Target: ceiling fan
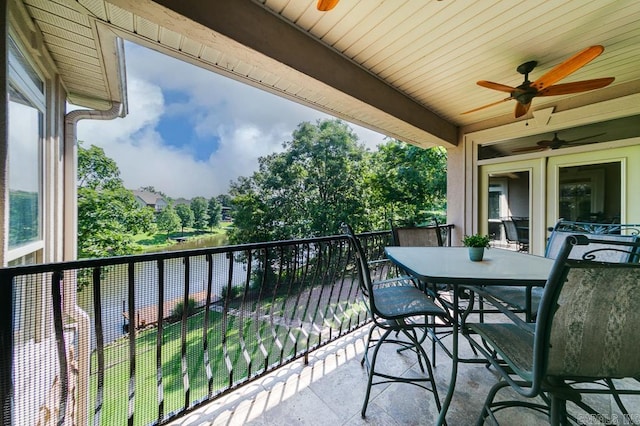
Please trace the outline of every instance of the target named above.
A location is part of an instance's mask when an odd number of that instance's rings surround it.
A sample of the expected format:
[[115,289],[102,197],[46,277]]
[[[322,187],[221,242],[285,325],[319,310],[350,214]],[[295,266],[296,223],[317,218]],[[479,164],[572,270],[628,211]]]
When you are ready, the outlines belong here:
[[524,82],[516,87],[509,86],[484,80],[478,81],[478,85],[491,89],[509,93],[510,97],[464,112],[463,114],[474,112],[486,108],[511,100],[516,100],[515,117],[520,117],[528,113],[533,97],[562,95],[582,92],[601,88],[606,86],[614,81],[614,77],[601,78],[554,85],[553,84],[579,69],[600,55],[604,50],[604,46],[596,45],[587,48],[561,63],[533,82],[529,81],[529,73],[537,66],[537,61],[531,61],[524,63],[517,67],[517,72],[524,75]]
[[564,146],[571,145],[585,145],[591,143],[595,143],[598,141],[586,142],[581,142],[583,141],[605,135],[607,133],[602,133],[588,136],[568,141],[559,138],[557,132],[555,132],[553,138],[550,140],[542,140],[537,142],[535,146],[519,148],[512,150],[513,153],[531,152],[537,151],[541,151],[551,149],[557,149]]

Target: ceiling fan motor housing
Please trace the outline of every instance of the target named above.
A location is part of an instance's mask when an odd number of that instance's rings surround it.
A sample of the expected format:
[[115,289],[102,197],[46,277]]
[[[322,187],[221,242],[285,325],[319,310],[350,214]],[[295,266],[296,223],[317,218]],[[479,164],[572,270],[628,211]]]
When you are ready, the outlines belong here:
[[538,91],[536,88],[531,86],[531,81],[530,83],[528,80],[516,88],[511,94],[512,99],[513,98],[518,102],[524,105],[529,104],[536,95],[537,97]]

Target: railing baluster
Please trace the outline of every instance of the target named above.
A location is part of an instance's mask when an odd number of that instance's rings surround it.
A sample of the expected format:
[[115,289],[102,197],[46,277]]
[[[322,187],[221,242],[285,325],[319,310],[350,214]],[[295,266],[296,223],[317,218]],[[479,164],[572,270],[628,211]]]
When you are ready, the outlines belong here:
[[129,326],[128,335],[129,333],[129,371],[128,394],[128,425],[133,426],[134,422],[135,402],[135,386],[136,364],[136,326],[138,325],[136,321],[135,288],[135,263],[131,261],[128,265],[128,304]]
[[228,373],[228,385],[230,389],[233,385],[233,377],[234,373],[233,364],[231,361],[229,354],[228,341],[229,317],[229,308],[232,292],[233,274],[234,252],[229,252],[227,256],[229,260],[229,268],[226,289],[226,294],[224,298],[223,320],[222,329],[222,345],[223,355]]
[[253,254],[252,250],[249,249],[246,256],[247,260],[247,265],[243,293],[239,311],[239,317],[238,334],[241,351],[247,365],[247,377],[251,377],[252,373],[252,360],[245,341],[245,312],[250,285],[252,268]]
[[184,257],[184,280],[183,305],[181,325],[181,360],[184,397],[184,404],[183,409],[186,410],[189,408],[190,396],[190,385],[188,369],[187,350],[188,315],[189,292],[190,270],[190,264],[189,257]]
[[9,426],[13,424],[13,408],[12,403],[14,396],[13,378],[14,352],[14,315],[16,308],[14,304],[14,300],[16,282],[15,276],[4,270],[0,270],[0,300],[4,300],[7,305],[5,309],[0,309],[0,324],[4,325],[0,330],[0,423],[4,426]]
[[271,266],[269,262],[269,249],[266,248],[261,251],[264,253],[263,261],[263,270],[257,300],[255,303],[254,316],[255,331],[257,342],[257,347],[264,357],[263,365],[265,373],[268,369],[269,361],[269,355],[267,351],[262,337],[260,324],[262,313],[262,308],[261,308],[264,292],[267,290],[268,284],[269,271],[271,271]]
[[53,272],[51,279],[51,290],[53,305],[53,318],[57,352],[59,365],[60,385],[59,412],[57,422],[60,426],[64,425],[67,406],[68,390],[69,381],[68,380],[68,365],[66,345],[64,334],[64,328],[62,314],[62,273],[57,270]]
[[104,394],[105,357],[104,352],[104,334],[102,316],[101,281],[101,267],[94,267],[92,271],[92,281],[94,316],[94,321],[96,344],[97,368],[97,392],[94,410],[94,419],[93,424],[97,426],[101,424],[101,419],[103,406]]
[[270,312],[269,313],[269,324],[271,332],[275,345],[278,347],[279,351],[278,363],[281,365],[284,351],[284,346],[278,334],[278,333],[280,327],[278,319],[277,324],[274,318],[276,307],[277,296],[280,290],[281,285],[283,281],[283,269],[286,264],[284,257],[284,247],[280,246],[278,252],[279,252],[278,259],[278,275],[272,292]]
[[207,380],[207,397],[211,398],[213,391],[213,376],[210,363],[209,348],[209,341],[208,337],[209,329],[209,321],[212,291],[213,275],[213,259],[210,253],[206,255],[207,269],[207,284],[205,308],[203,324],[203,359]]
[[164,305],[165,271],[165,264],[163,259],[158,259],[157,263],[158,273],[158,290],[157,321],[156,344],[156,379],[158,410],[158,423],[161,424],[164,417],[164,391],[163,378],[162,353],[164,336]]

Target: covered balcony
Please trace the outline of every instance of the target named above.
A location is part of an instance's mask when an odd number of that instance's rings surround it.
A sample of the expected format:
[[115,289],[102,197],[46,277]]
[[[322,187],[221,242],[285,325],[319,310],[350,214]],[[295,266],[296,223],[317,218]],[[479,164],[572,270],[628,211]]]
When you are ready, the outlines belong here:
[[[5,424],[247,424],[434,424],[439,412],[431,394],[414,386],[396,384],[374,387],[366,419],[360,415],[368,375],[361,362],[370,317],[360,289],[353,249],[344,235],[330,237],[9,268],[1,270],[3,282],[13,284],[2,287],[3,323],[13,325],[2,329],[4,354],[3,374],[15,377],[11,400],[5,399]],[[473,424],[478,416],[489,388],[499,379],[495,371],[482,363],[460,365],[455,394],[446,416],[449,424]],[[384,368],[400,374],[420,374],[414,353],[396,353],[393,349],[383,352]],[[392,244],[390,231],[359,234],[370,260],[384,259],[384,247]],[[446,394],[451,370],[451,359],[437,346],[434,367],[440,395]],[[505,410],[501,422],[535,424],[544,420],[543,414]],[[609,396],[599,396],[599,411],[618,419],[626,418]],[[461,344],[461,356],[474,357],[469,345]],[[585,423],[595,419],[579,413],[575,418]],[[423,345],[430,353],[432,345],[428,339]]]

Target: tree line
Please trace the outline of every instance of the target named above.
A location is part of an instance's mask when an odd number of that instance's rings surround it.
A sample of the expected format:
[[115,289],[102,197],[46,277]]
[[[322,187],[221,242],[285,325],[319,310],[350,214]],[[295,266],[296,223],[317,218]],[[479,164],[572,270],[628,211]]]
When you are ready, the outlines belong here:
[[411,224],[425,223],[435,217],[443,221],[446,208],[446,151],[441,148],[424,149],[392,139],[387,140],[373,152],[367,150],[347,123],[333,119],[314,123],[304,122],[299,124],[292,134],[292,139],[283,143],[283,151],[260,158],[258,170],[249,177],[242,177],[231,183],[229,194],[232,201],[234,225],[229,234],[231,243],[240,243],[283,240],[337,234],[342,222],[348,222],[358,231],[389,229],[389,219]]
[[140,233],[154,234],[158,232],[164,232],[168,238],[170,233],[192,227],[198,230],[212,229],[220,225],[223,196],[207,200],[203,197],[194,197],[189,204],[181,203],[174,206],[172,199],[150,185],[139,189],[156,194],[168,201],[168,206],[156,213],[153,208],[139,205],[131,191],[125,188],[116,162],[105,154],[103,149],[93,145],[86,149],[81,142],[78,147],[78,257],[84,258],[131,254],[135,251],[134,236]]
[[443,221],[446,208],[446,150],[439,148],[423,149],[389,138],[373,152],[366,149],[349,126],[338,119],[301,122],[293,132],[291,140],[283,142],[283,151],[259,158],[259,168],[250,176],[243,176],[231,182],[229,193],[207,200],[203,197],[195,197],[190,203],[167,207],[156,216],[151,209],[140,208],[131,192],[124,188],[116,163],[107,157],[101,148],[78,146],[78,241],[80,256],[95,257],[131,252],[133,234],[160,230],[168,234],[178,228],[195,227],[199,229],[217,226],[223,201],[231,210],[233,225],[229,231],[229,241],[234,244],[292,239],[337,234],[341,222],[348,222],[358,231],[389,229],[389,219],[417,225],[435,218]]

